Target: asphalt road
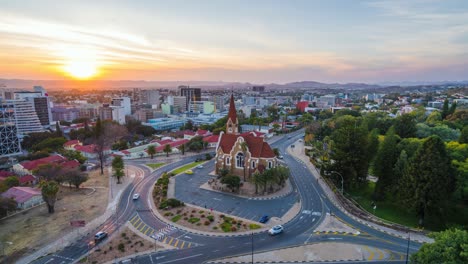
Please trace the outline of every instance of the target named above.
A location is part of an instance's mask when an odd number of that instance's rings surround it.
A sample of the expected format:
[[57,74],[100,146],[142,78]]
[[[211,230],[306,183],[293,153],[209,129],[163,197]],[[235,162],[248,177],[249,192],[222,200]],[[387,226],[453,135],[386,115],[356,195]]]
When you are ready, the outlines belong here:
[[[216,210],[229,210],[231,214],[244,215],[251,219],[257,219],[264,211],[272,212],[271,215],[281,216],[285,210],[270,211],[276,206],[280,208],[285,204],[300,199],[302,208],[300,213],[284,226],[286,231],[279,235],[272,237],[264,233],[252,235],[229,237],[216,237],[199,235],[176,229],[167,235],[194,245],[188,248],[164,251],[146,255],[134,259],[135,263],[202,263],[206,261],[228,256],[243,254],[248,254],[252,252],[252,240],[255,253],[284,247],[312,243],[336,241],[367,245],[392,251],[395,259],[392,263],[402,263],[401,257],[406,253],[407,245],[407,240],[392,236],[371,228],[356,221],[340,211],[327,199],[325,194],[305,166],[284,150],[303,135],[303,131],[298,131],[275,143],[272,146],[279,148],[284,157],[284,162],[289,166],[292,176],[293,193],[279,200],[255,201],[228,198],[229,205],[224,207],[220,206],[218,201],[213,199],[212,192],[202,195],[210,195],[196,200],[201,207],[205,198],[211,199]],[[138,216],[151,229],[148,235],[157,233],[169,226],[154,215],[150,209],[149,202],[150,189],[161,173],[195,160],[196,155],[164,166],[153,172],[143,165],[147,161],[134,161],[126,163],[140,168],[144,175],[140,175],[124,192],[119,203],[117,213],[110,218],[98,229],[105,230],[111,234],[126,222]],[[54,254],[44,257],[32,263],[74,263],[95,244],[91,243],[94,233],[90,233],[72,245]],[[317,235],[312,232],[329,210],[344,221],[361,231],[362,236],[346,236],[335,234]],[[420,248],[420,243],[410,242],[410,253]],[[141,195],[140,200],[134,201],[130,198],[135,192]],[[252,206],[252,210],[237,209]],[[205,170],[211,169],[209,164]],[[387,263],[383,261],[374,263]]]

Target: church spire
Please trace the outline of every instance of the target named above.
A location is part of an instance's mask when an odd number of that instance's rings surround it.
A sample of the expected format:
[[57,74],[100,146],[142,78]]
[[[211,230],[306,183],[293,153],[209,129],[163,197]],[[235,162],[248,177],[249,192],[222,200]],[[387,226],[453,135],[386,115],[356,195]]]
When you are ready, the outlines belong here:
[[233,94],[231,94],[229,110],[228,114],[228,118],[226,126],[226,133],[229,134],[237,134],[238,132],[238,124],[237,111],[236,111],[234,99]]

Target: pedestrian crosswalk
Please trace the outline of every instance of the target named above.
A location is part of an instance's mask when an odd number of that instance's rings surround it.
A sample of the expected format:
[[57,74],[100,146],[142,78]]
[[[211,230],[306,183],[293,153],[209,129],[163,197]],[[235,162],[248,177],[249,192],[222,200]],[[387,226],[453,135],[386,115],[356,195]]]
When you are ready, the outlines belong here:
[[173,233],[178,230],[174,226],[168,225],[163,228],[159,229],[155,229],[145,223],[138,214],[135,214],[129,221],[133,227],[143,234],[161,242],[180,249],[189,248],[195,245],[194,243],[178,239],[169,235]]
[[347,235],[354,236],[365,235],[367,234],[359,232],[351,233],[353,232],[336,231],[315,231],[314,233],[317,235]]

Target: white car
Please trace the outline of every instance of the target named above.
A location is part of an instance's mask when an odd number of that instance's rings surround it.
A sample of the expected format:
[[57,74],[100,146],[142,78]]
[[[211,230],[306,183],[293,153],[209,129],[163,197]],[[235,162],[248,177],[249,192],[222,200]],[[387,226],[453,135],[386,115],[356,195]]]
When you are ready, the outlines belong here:
[[273,227],[268,231],[269,235],[273,235],[271,236],[276,235],[282,233],[284,230],[283,226],[279,225],[277,225]]
[[203,165],[200,165],[196,167],[199,169],[205,168],[203,166]]
[[133,200],[138,200],[140,196],[138,193],[135,193],[133,196]]

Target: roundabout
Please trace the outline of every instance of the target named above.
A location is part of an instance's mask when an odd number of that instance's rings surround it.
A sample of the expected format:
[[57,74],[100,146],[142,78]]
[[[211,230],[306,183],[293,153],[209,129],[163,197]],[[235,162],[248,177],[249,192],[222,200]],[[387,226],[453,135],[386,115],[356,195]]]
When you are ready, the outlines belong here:
[[[224,233],[202,232],[171,223],[155,210],[151,193],[152,187],[163,171],[169,171],[200,158],[203,154],[183,158],[153,170],[144,165],[147,161],[133,161],[126,163],[144,170],[144,177],[135,180],[123,193],[116,212],[100,228],[111,233],[129,222],[141,235],[150,237],[158,243],[169,245],[175,249],[156,252],[147,252],[143,255],[132,256],[133,263],[203,263],[209,261],[215,262],[226,257],[271,251],[318,243],[338,242],[385,250],[389,254],[367,254],[378,257],[367,258],[367,260],[378,261],[391,260],[397,263],[404,263],[406,251],[415,252],[422,244],[412,241],[408,244],[408,240],[378,230],[351,217],[329,200],[327,195],[306,165],[286,151],[288,147],[302,137],[303,131],[298,131],[286,137],[285,136],[271,145],[284,153],[284,162],[290,167],[292,192],[285,196],[267,200],[258,200],[240,197],[199,188],[212,177],[208,174],[213,170],[213,162],[209,161],[200,169],[194,169],[194,175],[181,175],[175,178],[175,197],[185,203],[200,209],[211,208],[217,212],[256,222],[265,214],[283,220],[284,232],[276,236],[269,236],[265,231],[266,227],[253,234],[249,231],[242,233]],[[92,238],[93,232],[63,250],[37,260],[32,263],[75,263],[88,253],[87,242]],[[356,231],[342,232],[319,228],[324,221],[328,221],[330,211],[334,213],[333,219]],[[131,198],[135,192],[142,196],[134,202]],[[65,257],[70,260],[64,262]]]

